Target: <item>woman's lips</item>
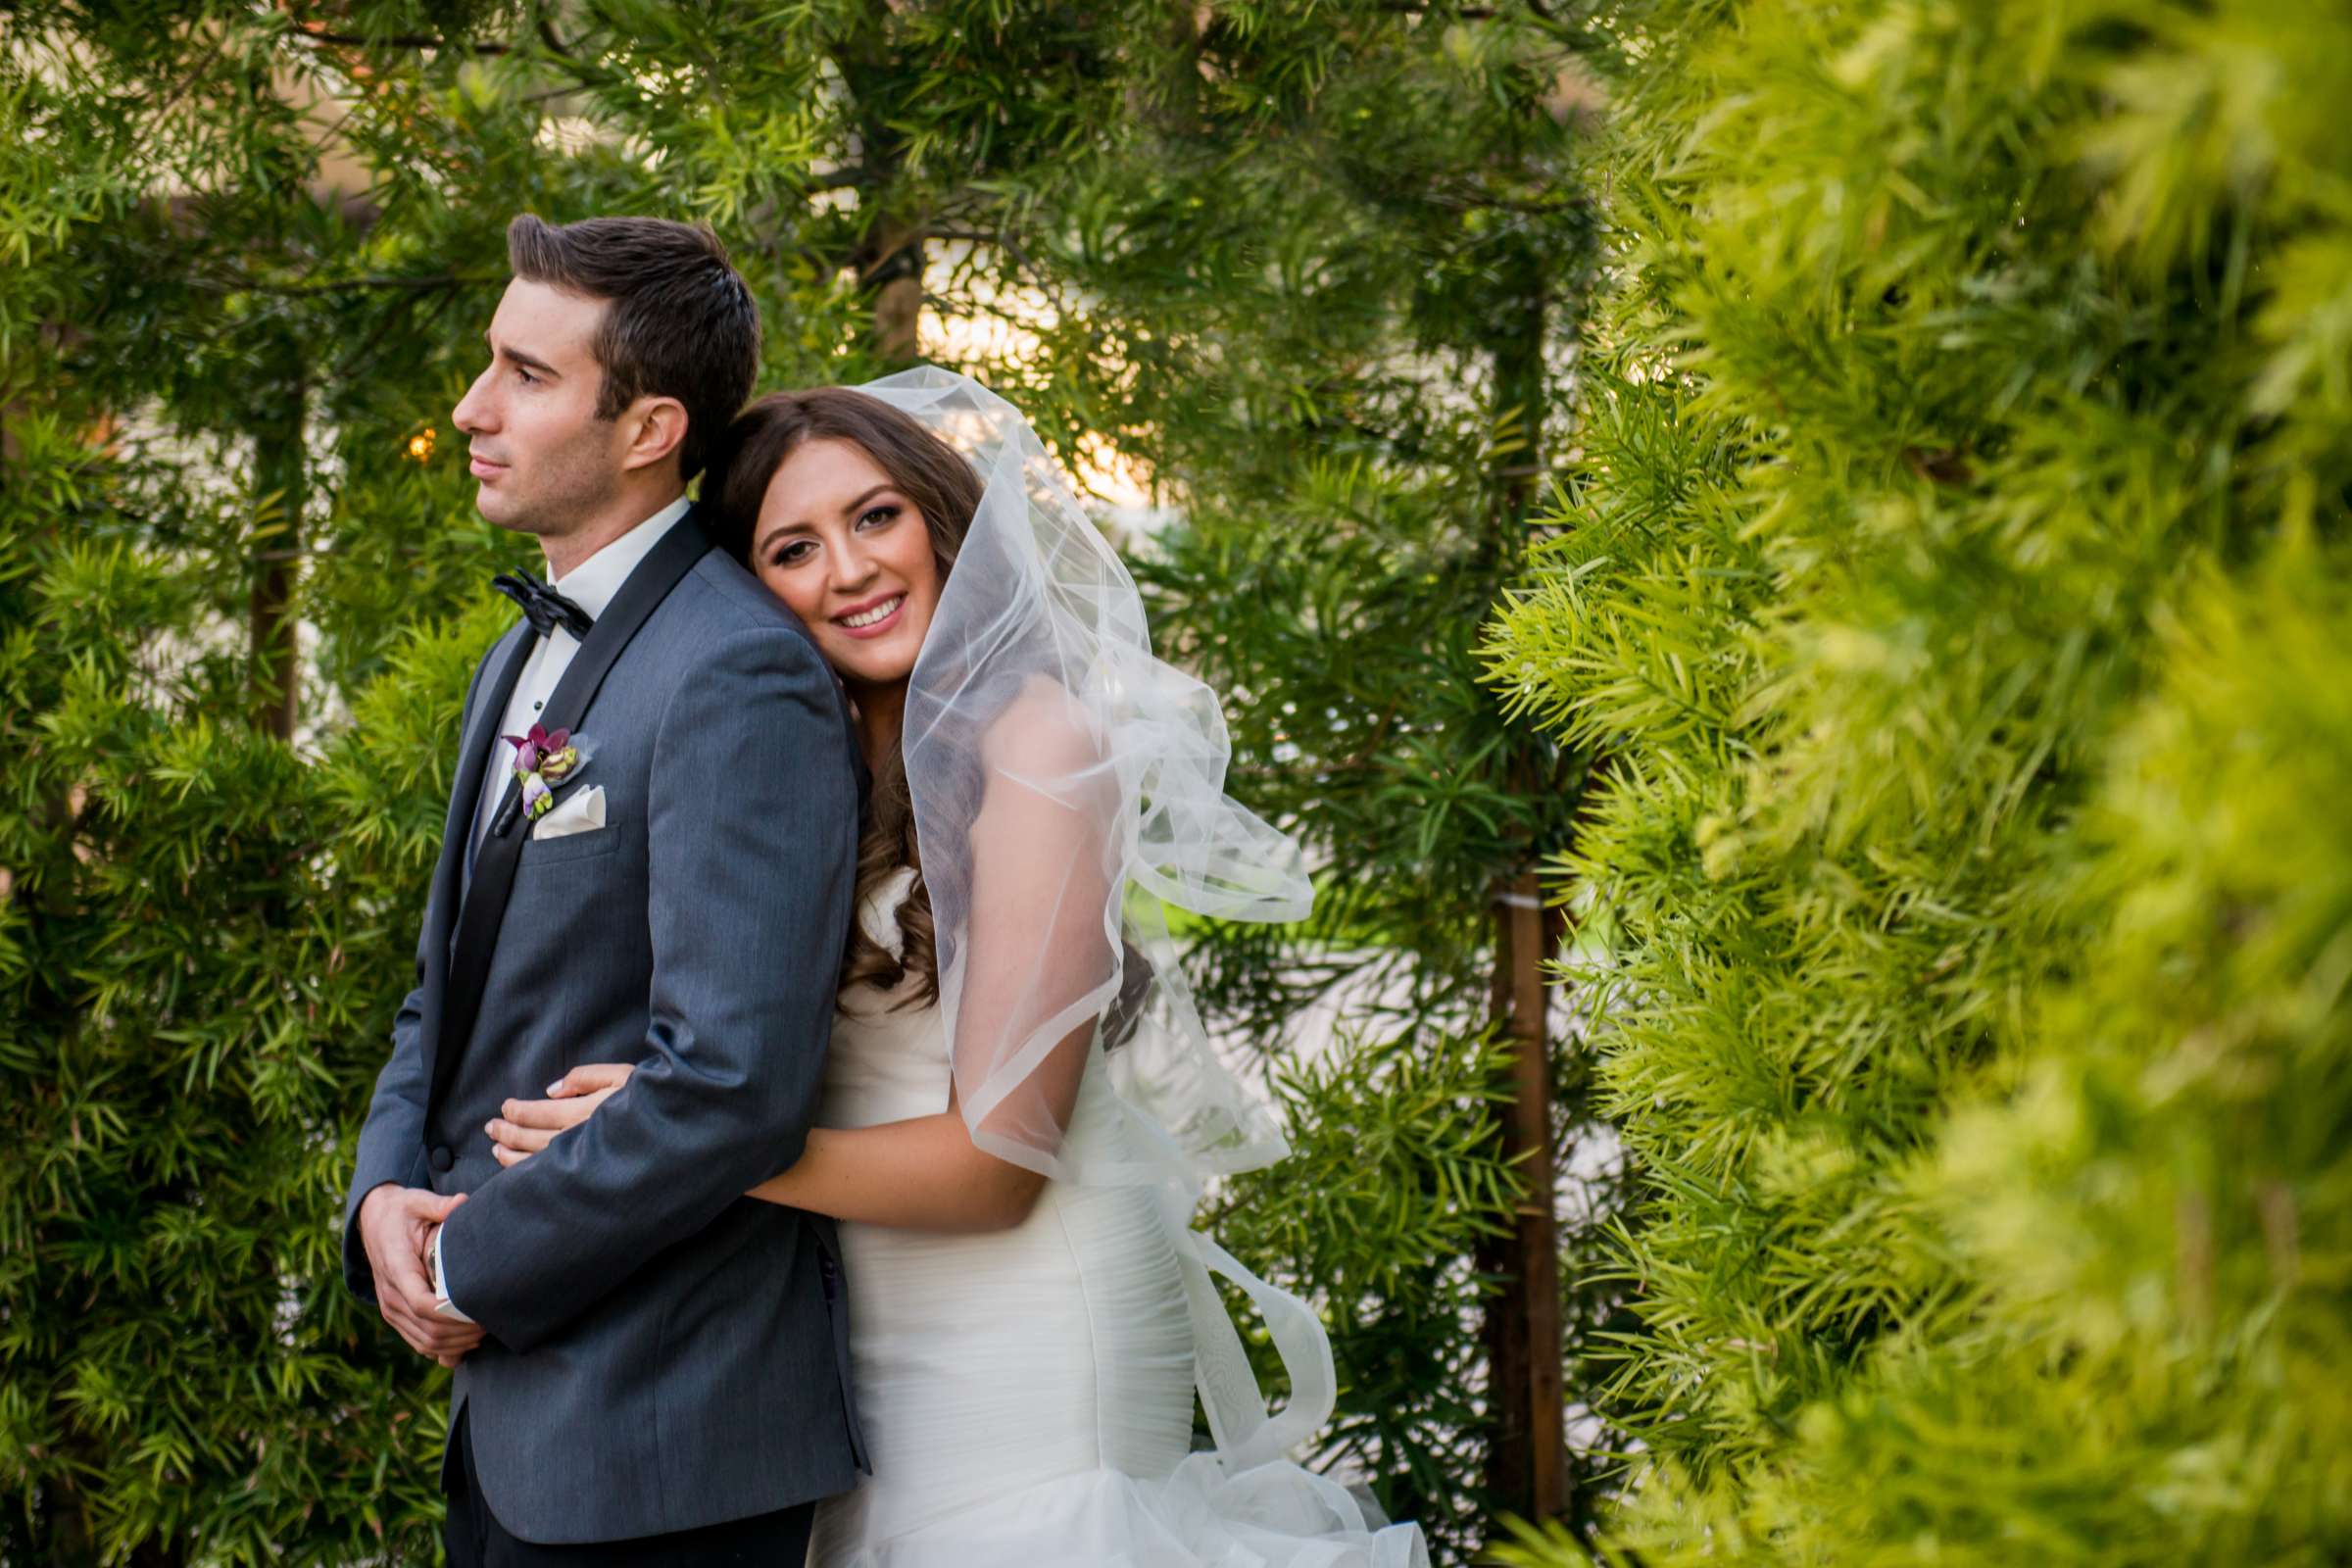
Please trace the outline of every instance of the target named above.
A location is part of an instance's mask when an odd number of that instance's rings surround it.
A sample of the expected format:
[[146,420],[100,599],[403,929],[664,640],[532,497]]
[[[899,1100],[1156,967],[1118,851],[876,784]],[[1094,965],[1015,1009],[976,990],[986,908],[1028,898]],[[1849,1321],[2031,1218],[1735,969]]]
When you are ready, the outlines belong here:
[[[847,615],[832,617],[835,625],[846,635],[859,639],[869,639],[886,634],[900,622],[904,615],[906,596],[900,594],[889,613],[868,625],[853,626],[846,624]],[[853,615],[866,613],[876,607],[868,604],[846,613]],[[888,598],[876,603],[891,603]]]

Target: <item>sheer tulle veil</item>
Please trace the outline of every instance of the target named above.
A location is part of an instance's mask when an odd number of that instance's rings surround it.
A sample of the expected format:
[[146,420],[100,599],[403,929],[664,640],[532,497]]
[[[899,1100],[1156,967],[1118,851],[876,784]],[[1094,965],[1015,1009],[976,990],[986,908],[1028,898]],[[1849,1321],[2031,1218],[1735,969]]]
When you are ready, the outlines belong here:
[[[1302,1302],[1250,1274],[1188,1222],[1204,1180],[1277,1161],[1288,1150],[1272,1112],[1236,1078],[1209,1043],[1183,981],[1161,904],[1232,920],[1290,921],[1309,912],[1312,887],[1297,844],[1224,793],[1230,744],[1216,692],[1152,654],[1140,593],[1029,424],[1012,406],[963,375],[922,367],[858,388],[919,420],[974,464],[986,486],[911,674],[902,747],[935,929],[943,1011],[957,1103],[979,1148],[1065,1183],[1157,1186],[1188,1269],[1203,1400],[1227,1474],[1277,1459],[1328,1420],[1335,1387],[1329,1347],[1318,1320]],[[1116,1159],[1097,1161],[1063,1141],[1075,1051],[1055,1049],[1106,1014],[1085,1043],[1084,1075],[1108,1085],[1129,1127]],[[1231,1277],[1263,1310],[1293,1384],[1288,1407],[1269,1419],[1208,1273]]]

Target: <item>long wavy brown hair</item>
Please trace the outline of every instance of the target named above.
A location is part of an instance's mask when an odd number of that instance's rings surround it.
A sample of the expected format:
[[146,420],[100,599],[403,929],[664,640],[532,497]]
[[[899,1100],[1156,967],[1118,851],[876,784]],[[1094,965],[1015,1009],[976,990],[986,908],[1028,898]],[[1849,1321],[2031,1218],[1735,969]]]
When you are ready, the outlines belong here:
[[[807,441],[841,439],[860,448],[921,514],[944,584],[985,491],[980,474],[965,458],[908,414],[849,388],[825,387],[767,395],[749,405],[723,433],[702,492],[716,540],[748,567],[760,509],[775,471]],[[917,867],[915,886],[896,913],[904,955],[895,958],[854,916],[845,951],[842,985],[868,982],[889,990],[912,973],[919,980],[899,1004],[927,1004],[939,999],[936,938],[930,900],[919,873],[914,815],[899,738],[894,734],[873,763],[869,806],[859,842],[857,878],[858,902],[901,867]]]

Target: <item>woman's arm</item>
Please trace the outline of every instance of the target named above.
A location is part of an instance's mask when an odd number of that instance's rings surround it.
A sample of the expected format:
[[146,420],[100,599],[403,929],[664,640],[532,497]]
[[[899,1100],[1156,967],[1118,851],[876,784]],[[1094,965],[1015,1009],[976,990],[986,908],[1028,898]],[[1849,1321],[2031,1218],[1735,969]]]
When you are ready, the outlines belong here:
[[972,1233],[1008,1228],[1027,1218],[1043,1186],[1043,1177],[977,1151],[959,1115],[952,1112],[854,1129],[814,1129],[799,1162],[751,1190],[749,1197],[844,1220],[910,1229]]
[[977,1150],[963,1118],[951,1100],[951,1108],[936,1114],[855,1129],[815,1129],[799,1162],[751,1190],[751,1197],[846,1220],[910,1229],[971,1233],[1009,1228],[1026,1220],[1045,1185],[1045,1176]]
[[[894,1227],[948,1232],[978,1232],[1015,1227],[1031,1213],[1046,1178],[977,1150],[951,1093],[950,1108],[940,1113],[855,1129],[811,1128],[801,1157],[792,1167],[751,1189],[749,1197],[840,1219]],[[541,1101],[509,1101],[488,1127],[501,1165],[519,1164],[564,1130],[585,1121],[632,1071],[620,1064],[588,1064],[572,1070]],[[1057,1050],[1083,1051],[1092,1021]]]

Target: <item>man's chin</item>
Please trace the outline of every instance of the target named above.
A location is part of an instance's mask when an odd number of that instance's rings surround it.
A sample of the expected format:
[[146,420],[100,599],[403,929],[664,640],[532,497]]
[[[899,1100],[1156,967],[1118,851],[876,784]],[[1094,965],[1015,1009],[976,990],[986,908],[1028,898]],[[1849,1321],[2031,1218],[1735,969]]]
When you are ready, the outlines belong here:
[[484,519],[501,528],[513,531],[536,534],[540,531],[532,525],[532,516],[528,508],[516,505],[513,498],[496,490],[487,482],[477,482],[476,508]]

